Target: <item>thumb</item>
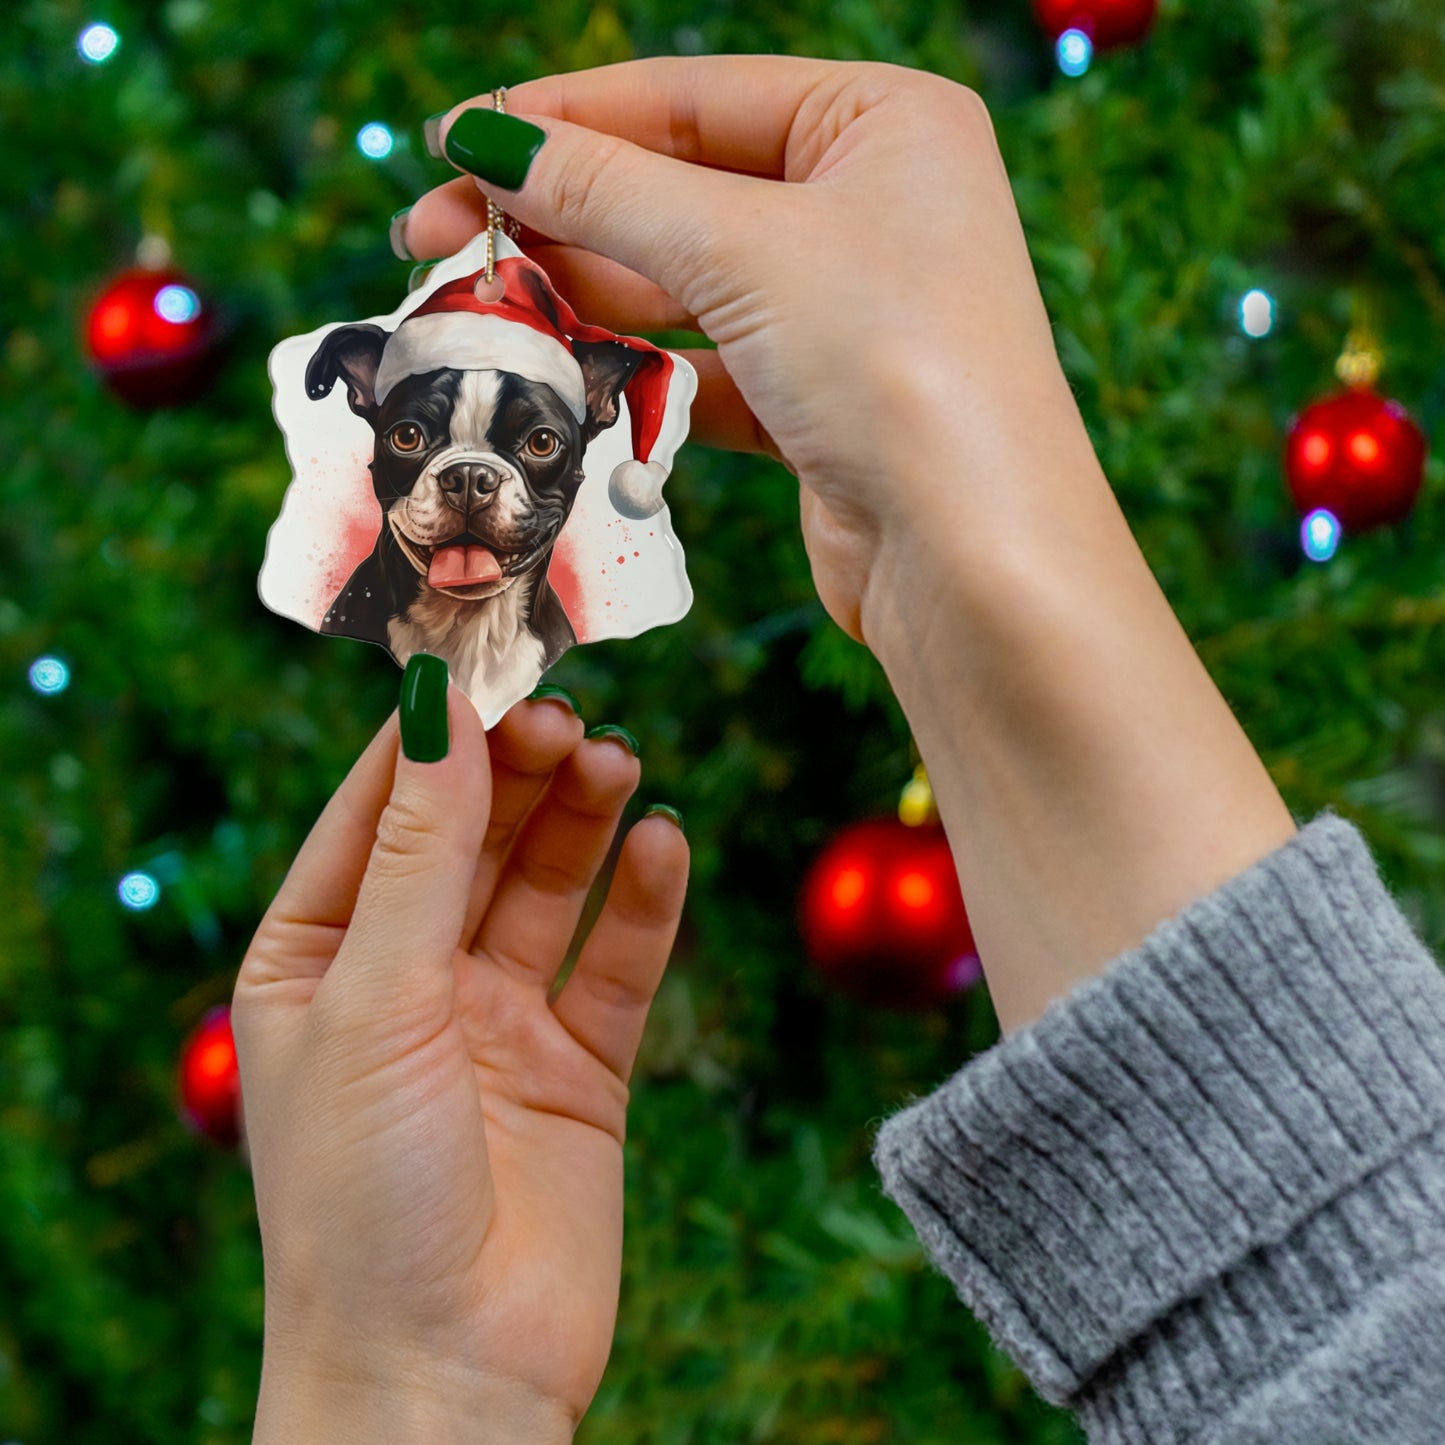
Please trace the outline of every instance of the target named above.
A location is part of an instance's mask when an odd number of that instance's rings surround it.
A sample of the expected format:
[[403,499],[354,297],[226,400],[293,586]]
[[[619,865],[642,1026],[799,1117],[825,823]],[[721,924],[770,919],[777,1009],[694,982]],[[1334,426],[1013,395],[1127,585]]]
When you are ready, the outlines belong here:
[[376,835],[345,938],[322,984],[372,1017],[403,1028],[410,1022],[439,1025],[438,1013],[450,1011],[454,955],[459,943],[476,865],[490,813],[491,778],[485,732],[474,706],[461,690],[449,685],[446,661],[426,653],[414,653],[407,664],[400,699],[401,741],[391,791],[377,824]]
[[[730,220],[738,217],[740,225],[753,213],[762,194],[762,182],[655,153],[621,138],[545,115],[497,114],[488,108],[472,107],[450,116],[440,135],[446,157],[472,174],[481,190],[517,221],[546,237],[600,254],[655,282],[692,312],[696,286],[738,242],[728,234]],[[516,181],[517,148],[538,145],[535,134],[511,128],[535,127],[545,133],[517,190],[505,189]]]

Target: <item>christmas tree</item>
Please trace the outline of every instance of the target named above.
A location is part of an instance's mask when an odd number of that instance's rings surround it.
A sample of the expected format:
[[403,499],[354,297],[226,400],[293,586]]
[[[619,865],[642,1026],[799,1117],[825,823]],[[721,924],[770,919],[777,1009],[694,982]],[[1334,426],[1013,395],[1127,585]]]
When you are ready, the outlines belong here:
[[[248,1440],[261,1363],[262,1269],[250,1179],[242,1159],[185,1128],[176,1106],[180,1043],[230,991],[249,936],[326,797],[395,703],[400,673],[376,646],[316,636],[262,608],[255,579],[290,470],[272,416],[266,356],[280,338],[395,307],[408,276],[387,245],[387,217],[452,173],[422,148],[421,119],[501,83],[646,55],[773,51],[920,66],[977,89],[990,105],[1066,370],[1106,470],[1151,567],[1298,819],[1332,805],[1368,836],[1402,905],[1432,948],[1445,943],[1445,641],[1438,458],[1408,518],[1370,531],[1302,530],[1282,466],[1291,418],[1333,389],[1346,338],[1365,336],[1384,362],[1375,385],[1433,438],[1445,400],[1445,135],[1438,123],[1445,34],[1427,0],[1165,2],[1144,39],[1095,49],[1086,17],[1055,35],[1020,0],[557,3],[541,6],[194,0],[107,5],[20,0],[0,51],[3,130],[0,609],[0,767],[7,782],[0,837],[0,1437],[30,1445],[233,1445]],[[893,1012],[841,994],[807,962],[795,917],[808,864],[846,823],[891,810],[914,764],[907,727],[874,660],[829,623],[813,592],[797,525],[797,485],[771,462],[684,448],[667,489],[697,599],[681,624],[570,651],[548,677],[579,696],[588,722],[621,722],[640,738],[645,782],[629,816],[660,799],[684,812],[695,858],[683,933],[632,1077],[624,1276],[616,1346],[580,1441],[985,1444],[1077,1441],[1073,1421],[1041,1403],[966,1312],[881,1189],[867,1155],[879,1118],[929,1091],[998,1036],[986,993],[972,988],[925,1012]],[[194,397],[122,396],[96,368],[86,318],[136,255],[173,268],[172,325],[206,320]]]

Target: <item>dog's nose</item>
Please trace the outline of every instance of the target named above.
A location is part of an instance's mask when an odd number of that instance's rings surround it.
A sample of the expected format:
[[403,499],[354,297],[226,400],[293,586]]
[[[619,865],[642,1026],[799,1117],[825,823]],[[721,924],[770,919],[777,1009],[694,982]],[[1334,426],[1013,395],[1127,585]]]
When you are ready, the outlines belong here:
[[502,471],[485,462],[470,461],[456,463],[439,472],[438,483],[451,505],[465,513],[489,503],[503,480]]

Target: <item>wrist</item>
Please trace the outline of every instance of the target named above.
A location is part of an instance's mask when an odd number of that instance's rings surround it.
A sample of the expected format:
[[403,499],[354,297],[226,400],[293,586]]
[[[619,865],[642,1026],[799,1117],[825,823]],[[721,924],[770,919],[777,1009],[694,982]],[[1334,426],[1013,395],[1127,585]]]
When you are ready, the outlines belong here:
[[877,519],[877,545],[859,610],[865,641],[885,665],[907,668],[917,656],[917,619],[945,599],[954,625],[975,618],[984,624],[1008,587],[1033,581],[1062,538],[1066,549],[1089,548],[1116,558],[1125,551],[1144,564],[1097,457],[1063,370],[1030,354],[992,356],[986,368],[962,368],[955,354],[934,349],[915,352],[909,365],[901,354],[870,357],[869,384],[878,391],[877,415],[886,419],[886,432],[876,451],[890,460]]
[[1047,448],[1029,473],[1002,473],[990,496],[1015,495],[1011,516],[990,499],[981,519],[965,504],[964,517],[882,536],[861,609],[862,634],[881,662],[913,730],[948,833],[990,991],[1005,1033],[1027,1022],[1164,922],[1286,841],[1295,827],[1268,773],[1198,656],[1148,566],[1092,453],[1054,472]]
[[557,1402],[545,1399],[523,1382],[506,1380],[431,1360],[419,1361],[394,1358],[385,1366],[370,1364],[363,1368],[339,1364],[312,1353],[304,1360],[278,1357],[270,1348],[265,1352],[253,1434],[253,1445],[286,1445],[302,1439],[312,1445],[387,1445],[415,1440],[437,1445],[570,1445],[577,1424]]

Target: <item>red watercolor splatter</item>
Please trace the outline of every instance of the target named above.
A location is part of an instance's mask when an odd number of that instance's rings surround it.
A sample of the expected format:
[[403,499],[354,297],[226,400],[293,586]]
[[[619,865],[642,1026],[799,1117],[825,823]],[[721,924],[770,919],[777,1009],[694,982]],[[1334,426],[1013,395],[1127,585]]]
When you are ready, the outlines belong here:
[[312,606],[315,613],[315,626],[319,626],[326,613],[356,568],[375,546],[381,523],[380,507],[377,503],[373,516],[344,515],[331,539],[332,545],[324,561],[319,562],[315,573]]
[[620,555],[616,558],[619,565],[625,564],[625,556]]
[[583,616],[583,588],[574,566],[574,549],[569,543],[564,532],[553,552],[548,572],[548,581],[558,596],[564,610],[581,640]]

